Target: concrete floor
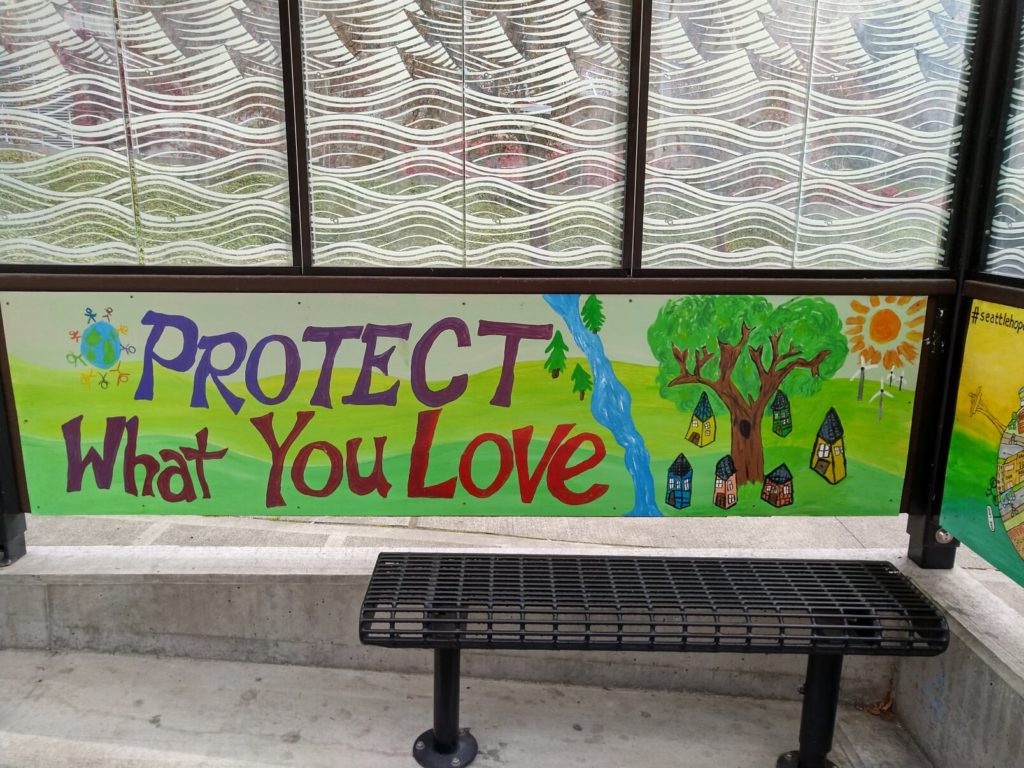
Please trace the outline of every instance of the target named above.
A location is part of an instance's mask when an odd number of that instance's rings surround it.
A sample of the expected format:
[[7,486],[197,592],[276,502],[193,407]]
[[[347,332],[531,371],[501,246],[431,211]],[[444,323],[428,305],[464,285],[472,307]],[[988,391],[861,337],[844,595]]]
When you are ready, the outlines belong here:
[[[412,741],[430,722],[431,679],[427,676],[287,666],[87,653],[0,652],[0,768],[251,768],[275,766],[310,768],[410,768]],[[592,768],[770,768],[779,754],[795,746],[799,719],[798,703],[700,695],[463,679],[462,720],[481,744],[476,767],[566,768],[583,765]],[[833,758],[844,768],[928,768],[929,764],[898,723],[845,707],[841,709]]]

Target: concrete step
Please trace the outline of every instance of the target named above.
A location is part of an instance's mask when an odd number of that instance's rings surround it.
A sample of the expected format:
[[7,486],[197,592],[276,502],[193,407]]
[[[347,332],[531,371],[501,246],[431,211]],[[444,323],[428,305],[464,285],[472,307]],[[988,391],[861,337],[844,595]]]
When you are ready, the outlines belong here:
[[[432,680],[429,676],[232,662],[202,661],[79,652],[0,651],[0,767],[11,768],[267,768],[274,765],[316,768],[411,768],[412,741],[430,722]],[[463,678],[462,721],[477,737],[481,750],[474,766],[521,768],[621,768],[632,765],[653,768],[763,768],[796,744],[799,704],[734,697],[511,682]],[[929,764],[900,725],[843,706],[834,758],[844,768],[928,768]]]

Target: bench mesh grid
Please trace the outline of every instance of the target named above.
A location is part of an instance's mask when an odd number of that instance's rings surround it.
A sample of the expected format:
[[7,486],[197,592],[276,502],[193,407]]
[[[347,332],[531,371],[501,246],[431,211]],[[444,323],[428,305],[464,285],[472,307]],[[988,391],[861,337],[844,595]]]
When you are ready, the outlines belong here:
[[791,560],[578,556],[531,556],[416,553],[383,553],[379,556],[361,609],[360,632],[362,643],[393,647],[488,649],[558,649],[791,653],[819,652],[864,655],[936,655],[948,647],[948,626],[937,608],[894,566],[883,562]]

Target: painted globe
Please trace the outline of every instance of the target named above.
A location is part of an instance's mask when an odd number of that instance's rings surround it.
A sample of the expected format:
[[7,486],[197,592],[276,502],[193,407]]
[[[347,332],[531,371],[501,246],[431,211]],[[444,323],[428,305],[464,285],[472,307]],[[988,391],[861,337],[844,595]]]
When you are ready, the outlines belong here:
[[105,370],[111,368],[118,362],[121,353],[120,338],[116,328],[108,322],[98,322],[87,327],[82,333],[81,352],[83,358],[97,368]]

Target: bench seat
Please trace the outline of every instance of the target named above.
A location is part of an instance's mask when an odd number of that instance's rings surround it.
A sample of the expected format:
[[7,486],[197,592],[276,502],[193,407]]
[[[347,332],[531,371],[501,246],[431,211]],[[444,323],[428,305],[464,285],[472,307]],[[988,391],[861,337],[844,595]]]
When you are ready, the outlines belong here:
[[940,611],[892,564],[879,561],[768,559],[416,553],[382,553],[378,559],[361,608],[360,637],[363,644],[435,650],[435,727],[415,741],[414,757],[427,768],[458,768],[469,764],[476,752],[475,739],[458,727],[459,652],[463,649],[649,651],[803,654],[809,657],[799,749],[781,756],[777,765],[825,768],[832,741],[842,662],[844,655],[921,656],[941,654],[949,644],[948,627]]

